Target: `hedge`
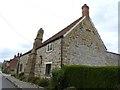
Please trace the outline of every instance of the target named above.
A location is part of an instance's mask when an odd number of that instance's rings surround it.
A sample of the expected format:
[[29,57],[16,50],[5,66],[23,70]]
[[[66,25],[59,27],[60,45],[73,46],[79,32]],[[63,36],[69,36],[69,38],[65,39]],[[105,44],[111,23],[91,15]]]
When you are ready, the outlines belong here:
[[[62,67],[60,71],[58,72],[57,79],[62,89],[65,88],[70,87],[72,86],[78,88],[76,89],[83,88],[111,88],[116,87],[114,86],[120,84],[120,67],[118,66],[86,66],[76,65],[72,65],[70,66],[66,66]],[[62,79],[59,78],[63,77],[62,78]],[[62,75],[61,73],[62,71]]]

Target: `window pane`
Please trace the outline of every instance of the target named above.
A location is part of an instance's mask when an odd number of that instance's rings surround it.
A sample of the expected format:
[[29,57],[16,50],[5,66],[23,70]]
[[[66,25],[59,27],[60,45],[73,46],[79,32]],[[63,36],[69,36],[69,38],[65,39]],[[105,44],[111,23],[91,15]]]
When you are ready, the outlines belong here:
[[22,71],[22,64],[20,64],[20,71]]
[[45,74],[48,75],[50,74],[51,64],[46,64],[46,70]]
[[52,44],[50,44],[50,50],[52,50]]
[[48,43],[47,51],[49,51],[49,45]]

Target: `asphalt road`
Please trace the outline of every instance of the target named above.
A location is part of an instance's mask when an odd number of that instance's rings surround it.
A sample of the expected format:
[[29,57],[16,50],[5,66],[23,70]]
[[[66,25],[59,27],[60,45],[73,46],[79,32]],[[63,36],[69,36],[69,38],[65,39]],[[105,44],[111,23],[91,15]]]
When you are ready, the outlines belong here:
[[3,78],[1,71],[0,74],[0,90],[2,89],[3,90],[17,90],[13,84],[4,77]]

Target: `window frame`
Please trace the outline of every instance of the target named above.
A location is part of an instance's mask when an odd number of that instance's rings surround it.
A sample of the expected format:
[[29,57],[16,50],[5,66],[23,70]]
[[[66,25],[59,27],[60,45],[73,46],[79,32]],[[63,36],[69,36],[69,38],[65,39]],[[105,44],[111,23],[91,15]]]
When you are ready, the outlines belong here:
[[[52,62],[45,62],[45,67],[44,74],[47,76],[49,76],[51,73]],[[46,71],[47,68],[47,64],[50,64],[51,65],[49,71],[49,73],[46,73],[47,69]]]
[[20,65],[20,70],[19,68],[20,72],[22,72],[23,66],[22,62]]
[[53,47],[52,43],[50,43],[47,45],[46,52],[50,52],[53,51]]

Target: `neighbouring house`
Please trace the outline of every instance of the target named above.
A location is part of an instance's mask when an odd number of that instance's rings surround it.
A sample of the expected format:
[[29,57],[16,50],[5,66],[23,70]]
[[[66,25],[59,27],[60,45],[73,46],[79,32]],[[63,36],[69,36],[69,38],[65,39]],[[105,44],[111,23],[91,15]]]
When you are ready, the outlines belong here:
[[21,54],[18,53],[17,57],[15,54],[14,57],[15,58],[8,60],[10,61],[4,61],[2,66],[3,72],[6,71],[4,72],[8,72],[12,74],[16,74],[18,70],[18,64],[20,57]]
[[15,55],[13,59],[10,59],[10,64],[9,69],[12,74],[16,73],[17,71],[17,65],[19,60],[19,56],[17,56]]
[[9,73],[9,71],[10,61],[6,60],[4,60],[4,62],[2,64],[2,72]]
[[107,51],[107,49],[103,42],[94,25],[89,15],[89,8],[85,3],[82,7],[82,16],[69,25],[47,40],[43,42],[42,41],[44,32],[42,28],[38,31],[36,38],[33,45],[33,48],[29,51],[25,53],[20,57],[19,68],[19,73],[24,72],[26,76],[31,77],[29,78],[36,76],[49,76],[51,75],[51,71],[56,68],[60,68],[64,65],[73,65],[75,64],[80,65],[99,66],[118,66],[119,64],[120,59],[120,55],[118,54]]

